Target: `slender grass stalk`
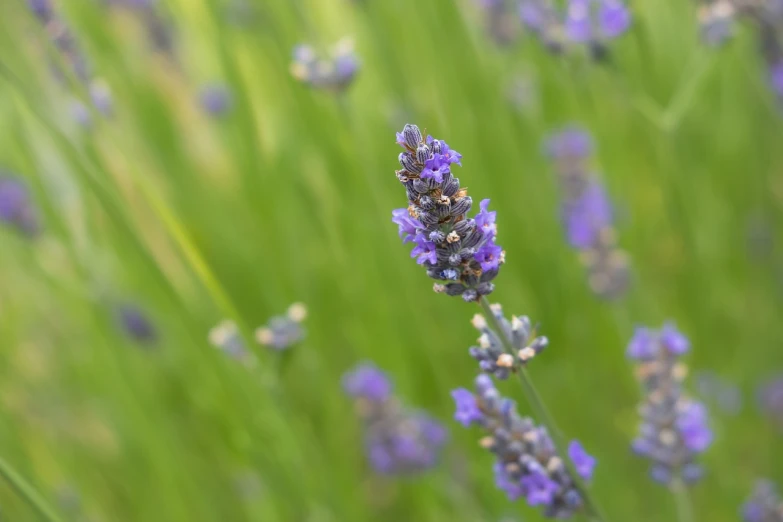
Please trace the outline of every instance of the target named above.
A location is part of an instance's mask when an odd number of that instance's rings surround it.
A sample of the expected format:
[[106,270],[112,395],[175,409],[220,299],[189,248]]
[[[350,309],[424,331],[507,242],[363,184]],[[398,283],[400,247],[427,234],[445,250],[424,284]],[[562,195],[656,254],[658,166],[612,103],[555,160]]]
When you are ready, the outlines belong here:
[[694,518],[692,505],[688,489],[682,478],[678,478],[673,481],[670,488],[674,496],[676,505],[677,515],[677,520],[680,522],[694,522]]
[[17,492],[22,497],[27,501],[34,510],[38,512],[42,519],[51,522],[63,522],[63,521],[36,490],[33,486],[26,481],[17,471],[0,456],[0,474]]
[[[566,441],[534,385],[525,367],[521,367],[517,373],[526,399],[532,408],[539,421],[547,428],[558,453],[565,463],[585,503],[589,518],[594,521],[603,521],[607,520],[599,506],[588,490],[585,483],[576,471],[568,458]],[[486,296],[480,297],[480,303],[491,326],[495,331],[502,343],[505,351],[514,356],[514,350],[511,341],[506,337],[505,332],[493,312]]]

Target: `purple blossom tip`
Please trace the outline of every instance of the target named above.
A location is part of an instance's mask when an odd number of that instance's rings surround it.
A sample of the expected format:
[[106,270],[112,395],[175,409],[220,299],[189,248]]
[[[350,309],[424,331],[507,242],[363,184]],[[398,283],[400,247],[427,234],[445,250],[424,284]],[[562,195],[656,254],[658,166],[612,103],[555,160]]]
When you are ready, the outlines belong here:
[[688,352],[690,345],[689,340],[680,332],[676,328],[673,323],[670,322],[665,324],[661,332],[661,341],[665,348],[673,355],[682,355]]
[[467,427],[474,423],[478,423],[484,418],[477,404],[476,398],[473,393],[468,390],[463,388],[452,390],[451,395],[455,402],[456,410],[454,417],[457,422]]
[[579,441],[573,440],[569,445],[568,451],[569,457],[573,463],[577,473],[584,479],[589,481],[592,477],[593,471],[596,464],[596,459],[587,453]]
[[391,394],[391,383],[386,373],[369,363],[363,363],[348,372],[343,376],[342,383],[344,391],[353,397],[362,398],[375,402],[382,402],[387,400]]
[[632,359],[639,360],[647,360],[652,358],[655,356],[656,344],[656,340],[651,330],[644,327],[637,327],[633,336],[627,347],[627,356]]

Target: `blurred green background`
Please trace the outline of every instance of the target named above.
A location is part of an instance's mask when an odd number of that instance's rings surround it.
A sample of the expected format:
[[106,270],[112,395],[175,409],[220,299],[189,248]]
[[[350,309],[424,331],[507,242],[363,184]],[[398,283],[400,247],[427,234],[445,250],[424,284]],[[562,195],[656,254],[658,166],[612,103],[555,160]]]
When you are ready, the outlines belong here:
[[[531,367],[536,382],[568,437],[578,437],[599,460],[593,487],[612,521],[670,521],[676,511],[670,494],[647,478],[647,463],[630,455],[628,444],[636,430],[638,389],[623,351],[636,323],[657,327],[671,317],[692,341],[691,368],[712,370],[741,387],[747,403],[738,417],[712,412],[716,441],[703,458],[708,474],[692,491],[697,521],[737,521],[739,507],[759,475],[783,481],[781,437],[759,413],[753,400],[757,383],[781,369],[783,276],[779,226],[783,221],[783,120],[767,83],[753,33],[745,28],[722,49],[707,49],[698,40],[695,7],[686,2],[634,2],[632,31],[612,44],[610,64],[552,56],[530,37],[501,49],[486,36],[476,5],[448,0],[257,0],[238,16],[234,0],[166,0],[157,7],[173,26],[176,60],[152,51],[141,20],[131,12],[108,10],[91,1],[60,1],[57,5],[96,72],[112,90],[115,114],[85,129],[74,122],[67,106],[72,89],[53,81],[47,62],[57,54],[22,0],[0,1],[0,166],[23,177],[32,189],[45,231],[33,241],[0,227],[0,454],[31,482],[67,521],[467,521],[540,520],[539,512],[508,500],[493,485],[490,456],[475,443],[480,434],[453,423],[450,389],[471,384],[477,367],[466,351],[477,335],[468,321],[479,308],[432,292],[432,283],[401,246],[389,213],[407,202],[398,181],[394,131],[415,122],[465,155],[458,175],[475,200],[491,197],[507,259],[492,297],[510,313],[531,315],[552,345]],[[628,295],[612,304],[595,299],[576,254],[567,244],[558,218],[558,182],[540,147],[548,132],[572,121],[589,128],[598,145],[594,160],[618,209],[619,242],[631,258],[633,279]],[[361,427],[338,382],[343,371],[367,358],[389,372],[402,399],[443,419],[452,434],[439,468],[414,479],[374,477],[361,452]],[[257,368],[246,368],[209,345],[207,332],[224,317],[236,320],[247,334],[296,300],[306,303],[308,336],[282,363],[262,348]],[[353,35],[363,70],[344,95],[308,89],[288,74],[292,47],[302,41],[324,46]],[[139,348],[117,328],[113,306],[128,301],[147,309],[161,337],[153,348]],[[224,81],[233,92],[233,109],[220,119],[209,118],[197,104],[201,84]],[[38,516],[2,482],[0,508],[4,521],[34,521]],[[525,86],[509,101],[510,85]],[[511,380],[501,390],[519,394]]]

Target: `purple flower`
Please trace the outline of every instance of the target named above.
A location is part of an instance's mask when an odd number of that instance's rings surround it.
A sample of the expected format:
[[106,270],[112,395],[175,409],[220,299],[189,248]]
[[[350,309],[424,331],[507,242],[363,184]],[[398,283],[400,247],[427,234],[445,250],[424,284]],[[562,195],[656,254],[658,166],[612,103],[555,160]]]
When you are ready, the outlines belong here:
[[347,393],[357,399],[357,411],[364,425],[365,450],[369,463],[377,473],[392,475],[402,475],[418,473],[433,467],[437,462],[441,450],[447,439],[446,429],[440,422],[424,412],[406,409],[392,395],[390,381],[386,374],[371,364],[365,363],[358,366],[343,377],[343,387]]
[[117,314],[120,326],[127,336],[131,339],[139,343],[148,344],[155,342],[157,338],[157,333],[152,323],[142,309],[137,306],[130,304],[123,304],[118,307]]
[[684,445],[688,450],[699,453],[704,451],[708,448],[712,441],[712,433],[707,424],[708,418],[706,408],[701,403],[693,402],[689,402],[678,415],[677,422],[677,427],[682,437]]
[[391,382],[386,374],[371,363],[363,363],[344,375],[342,379],[342,383],[344,391],[354,397],[367,399],[374,402],[383,402],[389,399],[391,395]]
[[31,199],[26,185],[18,178],[6,175],[0,170],[0,222],[4,222],[25,236],[32,237],[38,234],[40,229],[35,207]]
[[222,84],[215,83],[203,86],[199,94],[199,101],[202,108],[211,116],[221,116],[230,110],[232,104],[231,93],[227,86]]
[[660,340],[664,347],[673,355],[682,355],[688,352],[690,345],[689,340],[680,332],[676,328],[673,323],[666,323],[663,328],[660,335]]
[[660,331],[638,328],[628,347],[628,356],[638,361],[637,376],[641,382],[645,396],[639,410],[641,417],[637,436],[631,446],[635,453],[651,461],[651,477],[658,482],[668,483],[677,476],[690,483],[698,480],[703,474],[701,467],[694,460],[711,445],[713,435],[708,425],[708,415],[704,405],[689,398],[683,392],[683,380],[687,373],[686,368],[678,358],[688,350],[688,340],[668,322]]
[[555,495],[560,488],[559,484],[549,478],[549,476],[542,472],[536,471],[528,475],[523,476],[520,480],[528,504],[532,506],[545,505],[551,504]]
[[454,416],[455,420],[464,426],[467,427],[474,423],[478,423],[484,418],[477,404],[474,394],[463,388],[452,390],[451,394],[456,406],[456,411]]
[[497,231],[496,220],[496,211],[489,212],[487,209],[490,202],[490,199],[485,199],[480,202],[480,211],[474,219],[476,226],[482,232],[484,239],[493,239],[496,235]]
[[[530,506],[542,506],[546,517],[568,518],[578,510],[582,504],[578,491],[574,491],[575,477],[571,476],[561,457],[557,455],[552,441],[545,428],[537,426],[531,419],[519,416],[513,402],[499,395],[488,375],[481,375],[475,379],[475,394],[463,389],[455,390],[452,394],[457,404],[456,420],[466,426],[477,423],[486,433],[481,445],[492,452],[496,459],[493,468],[497,487],[506,493],[511,501],[524,496]],[[591,472],[595,461],[580,449],[583,453],[576,459],[583,469],[589,468]],[[574,459],[574,452],[572,448],[569,453]]]
[[643,327],[637,327],[632,338],[627,347],[627,356],[632,359],[639,360],[646,360],[654,358],[657,349],[656,345],[657,341],[653,333],[650,329]]
[[293,54],[293,61],[291,65],[291,73],[296,79],[312,87],[339,92],[343,91],[351,84],[359,69],[360,65],[359,60],[353,50],[353,42],[349,39],[343,39],[335,44],[326,57],[320,57],[311,46],[301,44],[294,47]]
[[443,183],[444,175],[450,173],[450,160],[445,156],[440,154],[436,154],[426,161],[425,166],[420,175],[421,179],[432,179],[439,183]]
[[396,178],[404,185],[408,201],[407,212],[416,219],[409,220],[402,209],[393,211],[393,222],[397,224],[404,241],[412,240],[417,244],[410,255],[427,269],[428,276],[438,281],[434,286],[434,291],[453,296],[461,296],[467,303],[476,301],[494,291],[493,279],[499,274],[498,266],[504,262],[504,252],[493,240],[496,234],[495,213],[487,210],[488,201],[482,202],[481,210],[474,220],[468,217],[473,201],[451,173],[451,164],[461,165],[461,154],[450,148],[446,142],[429,136],[424,141],[418,127],[407,123],[401,132],[396,133],[396,142],[405,149],[397,158],[402,169],[396,171]]
[[592,479],[593,470],[596,463],[596,459],[587,453],[579,441],[573,440],[569,445],[568,451],[570,459],[572,461],[577,472],[583,479],[588,480]]
[[592,147],[589,135],[576,127],[570,127],[552,136],[546,143],[547,152],[553,160],[562,193],[561,215],[567,239],[570,245],[579,250],[588,274],[588,281],[593,291],[602,298],[610,299],[620,297],[628,287],[629,278],[627,255],[618,247],[612,223],[613,219],[612,205],[606,190],[596,175],[589,170],[587,160]]
[[611,225],[612,219],[611,206],[603,186],[593,181],[587,186],[579,197],[565,206],[565,219],[569,243],[575,248],[584,249],[594,246],[597,242],[602,231]]
[[546,141],[546,148],[547,152],[552,159],[560,160],[565,159],[584,159],[588,157],[592,154],[593,144],[590,135],[582,129],[576,126],[568,127],[553,135]]
[[399,226],[399,235],[402,240],[403,238],[403,243],[414,241],[419,229],[423,229],[423,225],[417,220],[410,216],[410,214],[407,208],[393,209],[392,216],[393,214],[392,222]]
[[487,271],[494,270],[498,268],[502,260],[502,248],[495,244],[493,240],[491,239],[480,247],[474,256],[474,259],[479,263],[482,270],[486,272]]
[[522,0],[519,4],[519,14],[523,24],[533,31],[540,32],[544,30],[547,19],[542,6],[537,0]]
[[619,36],[628,30],[631,22],[630,10],[619,0],[601,0],[598,15],[599,26],[602,34],[605,38],[612,39]]
[[420,264],[428,263],[431,265],[437,265],[437,255],[435,243],[430,241],[422,234],[417,234],[414,240],[416,246],[411,253],[411,257],[417,257],[417,263]]
[[592,36],[592,23],[590,17],[590,6],[591,0],[569,0],[565,22],[565,32],[569,40],[575,43],[585,43],[591,40]]

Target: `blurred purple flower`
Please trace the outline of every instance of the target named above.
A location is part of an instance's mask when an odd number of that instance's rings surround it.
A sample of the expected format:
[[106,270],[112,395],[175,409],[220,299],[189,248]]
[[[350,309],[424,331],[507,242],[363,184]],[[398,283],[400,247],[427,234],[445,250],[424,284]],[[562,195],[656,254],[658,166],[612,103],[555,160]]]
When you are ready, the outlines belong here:
[[0,171],[0,221],[12,227],[25,236],[32,237],[38,234],[39,226],[36,211],[26,185],[20,179]]
[[199,96],[199,101],[201,106],[207,114],[217,117],[225,114],[231,109],[232,103],[232,99],[230,90],[225,84],[213,83],[204,86],[200,89]]
[[158,336],[155,328],[148,316],[139,306],[127,303],[118,306],[117,311],[117,315],[120,327],[130,339],[141,344],[150,344],[155,342]]
[[388,376],[374,365],[370,363],[362,363],[351,371],[345,374],[342,379],[343,389],[350,395],[356,398],[363,398],[375,402],[386,402],[391,396],[392,387]]

